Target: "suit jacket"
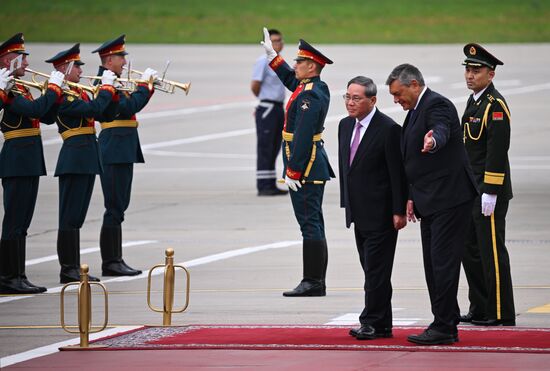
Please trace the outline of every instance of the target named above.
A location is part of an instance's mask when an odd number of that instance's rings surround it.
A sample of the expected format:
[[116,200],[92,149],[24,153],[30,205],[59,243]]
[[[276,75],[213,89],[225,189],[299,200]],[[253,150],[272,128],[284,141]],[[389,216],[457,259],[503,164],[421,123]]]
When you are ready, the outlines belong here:
[[384,230],[393,227],[393,214],[405,215],[407,196],[407,185],[400,150],[401,127],[390,118],[377,109],[361,141],[351,165],[349,164],[351,139],[353,134],[356,118],[346,117],[340,121],[338,133],[339,143],[339,165],[340,197],[341,207],[345,208],[347,228],[353,221],[359,230]]
[[[439,211],[451,208],[472,199],[478,194],[475,180],[465,151],[460,123],[456,109],[448,99],[437,93],[427,89],[419,103],[412,119],[410,110],[405,120],[401,142],[401,148],[404,161],[404,165],[409,185],[409,198],[414,201],[415,211],[419,217],[427,216]],[[433,130],[437,145],[432,152],[422,153],[424,137],[429,130]]]

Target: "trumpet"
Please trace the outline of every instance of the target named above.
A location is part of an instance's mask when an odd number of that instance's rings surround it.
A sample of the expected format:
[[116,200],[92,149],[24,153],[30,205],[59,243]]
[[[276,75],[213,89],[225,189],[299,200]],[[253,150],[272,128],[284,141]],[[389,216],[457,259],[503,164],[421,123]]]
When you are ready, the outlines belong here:
[[[81,89],[90,93],[96,98],[98,91],[99,87],[93,87],[64,80],[64,82],[67,86]],[[31,79],[34,83],[39,84],[43,84],[47,87],[48,82],[46,80],[42,83],[38,81],[37,76],[41,76],[47,79],[51,76],[50,75],[27,68],[25,71],[31,73],[32,75]],[[79,93],[76,92],[69,89],[62,89],[63,93],[67,95],[70,95],[75,97],[79,97]]]
[[[134,92],[137,88],[137,84],[134,84],[132,81],[128,82],[128,79],[120,78],[115,78],[114,82],[118,82],[122,85],[115,88],[120,91]],[[83,75],[82,74],[81,78],[87,79],[90,81],[90,85],[95,87],[95,88],[99,89],[99,84],[97,85],[93,85],[95,81],[99,81],[103,78],[101,76]]]
[[41,95],[44,95],[46,91],[48,86],[48,82],[46,80],[42,83],[32,81],[28,81],[20,79],[15,78],[12,80],[13,84],[13,85],[6,90],[10,90],[13,93],[19,95],[25,94],[26,92],[22,90],[17,87],[17,84],[22,85],[28,88],[32,88],[36,89],[40,91]]
[[[181,83],[174,81],[165,79],[164,77],[153,80],[153,85],[156,90],[170,94],[174,94],[177,88],[183,90],[187,96],[188,94],[192,83]],[[131,69],[131,73],[143,75],[142,71]],[[150,84],[150,81],[140,80],[133,80],[131,81],[135,81],[138,83],[146,83]]]

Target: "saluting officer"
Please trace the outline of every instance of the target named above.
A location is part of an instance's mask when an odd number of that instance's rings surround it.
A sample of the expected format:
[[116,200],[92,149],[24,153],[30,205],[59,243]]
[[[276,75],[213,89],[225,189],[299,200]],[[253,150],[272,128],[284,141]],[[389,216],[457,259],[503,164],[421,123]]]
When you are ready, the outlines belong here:
[[463,264],[469,286],[470,307],[468,314],[461,317],[461,322],[471,322],[476,325],[492,326],[496,325],[515,326],[515,314],[509,256],[505,244],[505,220],[512,191],[508,153],[510,142],[510,113],[505,100],[492,84],[495,74],[495,67],[504,64],[480,45],[472,43],[464,46],[465,62],[465,78],[467,87],[474,92],[469,98],[462,120],[466,150],[481,194],[475,201],[471,217],[471,224],[467,240]]
[[263,44],[271,67],[286,87],[293,92],[286,106],[285,121],[283,131],[283,157],[285,182],[292,191],[290,195],[295,215],[299,224],[303,238],[303,279],[295,289],[283,293],[284,296],[326,296],[325,279],[328,257],[322,209],[322,201],[326,181],[335,176],[323,146],[322,135],[324,128],[324,121],[329,107],[330,97],[328,86],[319,77],[324,66],[333,62],[304,40],[300,40],[298,55],[293,70],[273,48],[268,31],[265,27]]
[[[102,260],[102,275],[107,276],[131,276],[141,274],[141,270],[134,269],[127,265],[122,258],[122,240],[121,225],[124,219],[124,213],[129,206],[133,173],[133,163],[144,163],[137,128],[136,113],[142,110],[149,101],[154,91],[153,87],[149,88],[148,83],[140,83],[135,91],[131,93],[120,90],[118,108],[114,115],[106,112],[102,115],[96,116],[96,120],[100,121],[102,130],[99,135],[99,142],[103,166],[103,171],[100,176],[104,199],[105,210],[100,237],[100,244]],[[92,52],[98,53],[101,59],[101,65],[99,69],[98,76],[102,75],[105,70],[111,70],[116,76],[121,77],[123,68],[126,64],[125,34],[115,39],[108,41]],[[147,81],[157,78],[157,72],[147,67],[140,79]]]
[[[57,249],[59,261],[61,266],[60,275],[60,283],[66,283],[80,280],[80,231],[85,219],[93,190],[96,174],[100,174],[102,169],[97,139],[95,133],[94,118],[108,109],[114,113],[118,104],[118,95],[113,85],[116,75],[108,70],[104,70],[101,81],[102,85],[98,89],[97,97],[93,101],[83,89],[74,86],[70,88],[74,95],[65,95],[60,106],[56,119],[59,131],[63,141],[54,176],[59,176],[59,225],[57,241]],[[67,81],[76,83],[80,81],[83,63],[80,58],[80,44],[76,44],[69,49],[62,51],[45,62],[54,64],[55,69],[65,74]],[[100,281],[95,276],[89,276],[90,281]]]
[[[0,294],[31,294],[44,292],[47,288],[34,285],[27,278],[25,272],[26,237],[32,218],[38,193],[39,177],[46,174],[40,130],[40,119],[45,116],[54,114],[58,107],[57,101],[62,97],[61,85],[65,77],[61,72],[52,71],[46,91],[40,98],[34,99],[30,91],[24,85],[17,83],[10,89],[4,102],[4,111],[1,121],[1,128],[5,141],[0,154],[0,177],[2,178],[4,215],[0,245]],[[12,60],[22,55],[21,65],[13,71],[13,77],[19,78],[25,75],[25,68],[29,65],[26,58],[28,54],[25,50],[23,34],[19,32],[0,46],[0,67],[8,68]]]

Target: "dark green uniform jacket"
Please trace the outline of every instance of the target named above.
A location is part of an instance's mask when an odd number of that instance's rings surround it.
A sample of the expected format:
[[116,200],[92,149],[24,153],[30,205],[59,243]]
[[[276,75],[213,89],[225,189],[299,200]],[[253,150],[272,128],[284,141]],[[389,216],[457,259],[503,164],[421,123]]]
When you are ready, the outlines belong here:
[[462,119],[465,145],[476,180],[481,193],[494,194],[498,195],[498,199],[510,200],[513,196],[512,191],[508,153],[510,142],[510,112],[504,99],[491,82],[476,103],[471,95]]

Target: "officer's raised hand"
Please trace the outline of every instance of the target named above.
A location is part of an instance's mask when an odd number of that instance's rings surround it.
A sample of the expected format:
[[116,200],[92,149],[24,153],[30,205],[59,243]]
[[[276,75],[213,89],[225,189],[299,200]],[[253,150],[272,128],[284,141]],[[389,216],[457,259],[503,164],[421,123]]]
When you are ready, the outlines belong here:
[[285,176],[285,183],[292,191],[297,192],[298,188],[301,188],[302,185],[300,181],[298,180],[293,179],[287,176]]
[[268,62],[270,62],[277,56],[277,52],[274,50],[268,30],[264,26],[263,31],[264,35],[264,39],[265,40],[261,41],[261,45],[264,47],[267,56]]

